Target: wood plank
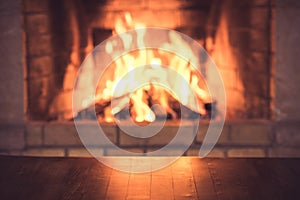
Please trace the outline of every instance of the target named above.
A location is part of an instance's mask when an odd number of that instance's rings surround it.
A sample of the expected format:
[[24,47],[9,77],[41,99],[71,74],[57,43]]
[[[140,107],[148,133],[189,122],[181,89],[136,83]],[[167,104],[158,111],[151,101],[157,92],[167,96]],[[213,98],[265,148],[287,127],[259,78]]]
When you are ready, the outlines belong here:
[[[98,161],[94,160],[92,162],[87,159],[75,159],[68,163],[70,166],[68,170],[64,170],[65,172],[64,177],[64,181],[60,184],[64,184],[67,189],[62,193],[58,199],[103,199],[105,198],[109,181],[112,170],[99,163]],[[50,168],[53,169],[54,167]]]
[[114,200],[119,199],[117,200],[122,200],[126,199],[127,192],[128,188],[129,182],[130,173],[121,172],[119,171],[113,170],[110,180],[106,197],[107,200]]
[[[261,159],[256,159],[248,161],[258,173],[257,177],[251,181],[249,181],[249,185],[253,190],[258,188],[254,186],[253,182],[259,182],[260,188],[260,196],[265,199],[300,199],[299,188],[300,183],[299,176],[290,168],[291,164],[290,160],[284,159],[269,159],[268,162]],[[299,163],[298,168],[296,171],[299,175],[300,170],[299,169]],[[294,166],[296,165],[291,165]]]
[[151,177],[151,173],[137,174],[132,173],[130,175],[127,193],[126,198],[126,200],[150,200],[150,193]]
[[[111,169],[105,167],[93,159],[74,159],[74,158],[65,160],[60,158],[25,158],[19,157],[18,160],[12,161],[7,161],[6,164],[0,163],[0,190],[1,199],[80,199],[104,199],[105,197],[106,189]],[[2,188],[9,188],[4,190]]]
[[203,159],[193,158],[191,164],[192,169],[193,173],[194,180],[197,193],[198,199],[204,200],[217,199],[216,190],[215,192],[214,184],[211,178],[211,175],[208,168],[208,161],[210,160]]
[[157,200],[166,199],[170,199],[170,200],[174,199],[172,177],[172,168],[169,166],[162,169],[152,172],[151,187],[151,200]]
[[174,198],[176,200],[188,200],[197,199],[197,197],[196,190],[192,173],[191,164],[191,163],[190,159],[184,158],[180,158],[182,159],[178,159],[175,163],[173,163],[171,167],[172,169],[173,186]]
[[209,171],[211,175],[215,190],[217,195],[217,199],[223,200],[232,199],[241,199],[245,200],[249,199],[249,197],[247,187],[244,182],[240,179],[242,173],[246,173],[248,172],[244,171],[245,167],[244,164],[245,164],[242,160],[235,165],[230,162],[224,162],[224,159],[211,159],[209,160],[208,161],[208,165]]
[[215,184],[216,191],[219,199],[262,199],[266,200],[287,199],[299,199],[299,193],[296,188],[300,183],[299,176],[294,176],[292,172],[289,168],[288,162],[279,159],[212,159],[209,166],[213,180]]

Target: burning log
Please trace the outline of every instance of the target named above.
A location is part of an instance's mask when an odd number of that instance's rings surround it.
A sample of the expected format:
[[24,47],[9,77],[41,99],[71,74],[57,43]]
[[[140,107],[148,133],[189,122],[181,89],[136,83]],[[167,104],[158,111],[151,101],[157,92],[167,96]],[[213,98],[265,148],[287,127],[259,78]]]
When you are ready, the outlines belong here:
[[[193,119],[197,118],[206,119],[213,119],[217,116],[212,111],[216,111],[216,102],[208,103],[204,104],[206,113],[202,115],[198,113],[193,111],[187,107],[181,104],[177,101],[173,101],[171,104],[173,109],[172,109],[174,113],[171,113],[165,110],[162,105],[155,104],[151,106],[149,105],[151,109],[155,116],[155,120],[158,121],[167,119],[170,120],[175,120],[179,118],[186,119]],[[112,114],[111,109],[111,101],[103,101],[95,104],[95,108],[91,106],[79,112],[76,119],[89,119],[94,120],[95,118],[94,111],[100,121],[112,122],[115,118],[121,120],[125,120],[131,117],[133,118],[131,109],[133,108],[132,103],[124,107],[116,113]],[[107,120],[109,113],[112,120]],[[109,112],[106,111],[109,110]]]

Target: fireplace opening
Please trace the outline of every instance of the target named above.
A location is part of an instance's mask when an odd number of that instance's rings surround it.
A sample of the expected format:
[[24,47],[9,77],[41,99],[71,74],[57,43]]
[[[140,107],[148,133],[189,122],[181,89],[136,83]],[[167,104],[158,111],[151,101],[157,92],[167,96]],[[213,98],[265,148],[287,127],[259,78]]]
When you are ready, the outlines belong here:
[[[191,37],[205,48],[218,67],[223,79],[227,96],[227,119],[269,119],[271,115],[272,97],[271,88],[271,56],[270,1],[233,1],[229,0],[223,1],[190,1],[168,0],[163,2],[156,0],[149,1],[139,0],[133,2],[116,0],[111,1],[97,0],[75,1],[43,0],[35,7],[31,7],[30,1],[23,0],[23,5],[26,9],[24,13],[24,22],[26,43],[27,77],[27,117],[31,120],[72,120],[72,94],[75,78],[82,62],[95,46],[114,34],[135,27],[131,24],[146,27],[161,27],[179,31]],[[161,91],[167,101],[159,103],[169,112],[163,114],[159,109],[152,111],[158,115],[165,115],[172,120],[183,114],[177,110],[180,102],[175,99],[166,91],[149,85],[150,88],[138,90],[139,97],[150,106],[155,102],[155,91]],[[100,99],[96,104],[96,112],[101,120],[111,121],[109,108],[110,102]],[[203,103],[202,111],[197,113],[210,119],[210,112],[217,103],[208,98]],[[206,85],[201,82],[201,77],[195,77],[199,79],[198,84],[200,90],[207,91]],[[109,84],[106,79],[104,83],[99,84],[103,92]],[[89,108],[83,108],[79,115],[89,115]],[[131,99],[130,112],[134,114],[134,99]],[[196,113],[187,109],[187,117],[193,117]],[[164,62],[161,58],[153,56],[153,62]],[[149,49],[148,51],[155,55],[160,54]],[[124,117],[121,112],[118,117]],[[138,117],[136,121],[141,121]]]

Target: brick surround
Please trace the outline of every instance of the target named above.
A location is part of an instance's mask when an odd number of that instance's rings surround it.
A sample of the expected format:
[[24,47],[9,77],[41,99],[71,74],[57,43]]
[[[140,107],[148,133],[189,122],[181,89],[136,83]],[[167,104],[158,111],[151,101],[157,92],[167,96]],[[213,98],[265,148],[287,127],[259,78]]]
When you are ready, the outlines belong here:
[[[300,139],[299,135],[300,125],[299,64],[297,56],[299,55],[299,37],[300,5],[298,0],[258,0],[253,3],[252,15],[254,15],[251,28],[247,29],[247,24],[238,23],[238,18],[232,25],[229,32],[230,40],[234,44],[231,53],[237,53],[245,44],[241,42],[246,32],[253,33],[253,37],[247,44],[263,46],[261,50],[248,52],[249,57],[239,57],[238,61],[247,64],[243,75],[257,73],[254,71],[269,66],[270,73],[264,74],[262,79],[244,80],[242,85],[247,85],[249,93],[242,93],[236,79],[240,75],[239,71],[228,69],[226,62],[220,64],[221,72],[226,78],[226,88],[230,91],[229,98],[238,100],[230,102],[236,112],[241,108],[254,110],[251,115],[244,112],[235,115],[236,119],[227,120],[221,136],[216,146],[208,156],[224,157],[300,157]],[[49,97],[58,94],[62,86],[62,81],[52,85],[52,80],[63,76],[66,64],[58,58],[70,56],[63,54],[56,55],[54,50],[44,47],[50,44],[54,45],[53,36],[49,35],[50,27],[50,19],[46,11],[47,7],[42,0],[12,0],[10,1],[1,1],[0,6],[1,19],[0,24],[1,29],[0,36],[1,46],[0,91],[2,95],[0,102],[1,111],[0,118],[0,153],[8,155],[51,156],[91,156],[88,152],[84,149],[76,133],[73,122],[50,122],[40,119],[43,113],[38,114],[31,118],[28,116],[35,108],[41,106],[38,111],[46,112],[50,101]],[[126,137],[122,136],[118,127],[111,125],[106,127],[112,141],[130,151],[137,152],[143,152],[156,149],[163,144],[161,140],[153,140],[146,144],[139,145],[134,143],[129,145]],[[266,45],[262,35],[258,34],[266,28],[261,19],[266,17],[268,5],[271,9],[270,28],[270,49],[264,49]],[[207,122],[201,122],[196,140],[185,155],[197,155],[205,131],[207,127]],[[203,41],[212,54],[216,55],[222,48],[215,48],[220,45],[226,47],[222,40],[210,41],[206,35]],[[91,145],[98,154],[109,155],[116,153],[112,150],[94,146],[91,139]],[[256,107],[239,100],[253,92],[258,96],[249,99],[257,103]],[[182,12],[194,19],[195,15],[186,8]],[[211,32],[206,32],[213,35],[218,34],[212,20]],[[251,83],[257,83],[255,87],[261,87],[258,93],[252,91]],[[177,20],[174,24],[182,22],[181,14],[173,13]],[[231,54],[223,51],[223,57],[214,57],[222,59],[230,58]],[[58,77],[52,77],[51,72],[61,70]],[[77,52],[84,54],[85,41]],[[264,90],[270,90],[266,98],[261,98]],[[28,30],[35,31],[34,35],[29,36],[24,33]],[[265,112],[266,104],[270,104],[271,113]],[[171,125],[166,127],[166,135],[173,130]],[[146,7],[151,3],[157,9],[157,5],[150,1],[144,1]],[[97,24],[98,28],[109,26],[109,24]],[[252,69],[251,64],[265,67]],[[187,34],[192,34],[193,30],[185,30]],[[263,85],[268,78],[270,85]],[[270,56],[271,60],[266,60],[266,55]],[[38,86],[34,90],[31,85]],[[114,7],[107,7],[108,11]],[[85,126],[94,126],[90,123]],[[262,107],[258,112],[257,107]],[[159,1],[161,5],[165,1]],[[31,119],[35,119],[43,121],[35,121]],[[28,107],[33,110],[29,111]]]

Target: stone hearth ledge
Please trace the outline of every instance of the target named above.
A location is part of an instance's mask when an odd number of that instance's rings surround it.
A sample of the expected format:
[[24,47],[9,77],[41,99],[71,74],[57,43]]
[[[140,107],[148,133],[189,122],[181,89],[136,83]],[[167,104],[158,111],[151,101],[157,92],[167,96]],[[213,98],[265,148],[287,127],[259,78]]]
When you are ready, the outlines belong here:
[[[214,149],[209,156],[218,157],[268,157],[277,156],[282,157],[297,156],[297,152],[300,152],[300,136],[296,134],[300,127],[300,124],[296,122],[276,123],[272,121],[264,120],[232,120],[225,123],[222,133]],[[1,126],[0,152],[3,154],[16,155],[43,156],[91,156],[83,146],[78,136],[73,122],[29,122],[22,126]],[[110,140],[117,145],[129,151],[142,153],[154,150],[160,148],[169,142],[172,137],[176,134],[178,122],[167,121],[164,128],[156,135],[150,138],[144,139],[140,139],[134,138],[124,133],[114,123],[101,123],[102,128]],[[80,124],[89,136],[87,142],[90,149],[101,155],[118,155],[115,151],[95,142],[93,129],[98,123],[87,121]],[[210,122],[202,120],[199,124],[196,137],[193,143],[185,154],[190,156],[197,155],[202,142]],[[185,121],[183,124],[185,129],[190,130],[195,130],[195,124],[191,121]]]

